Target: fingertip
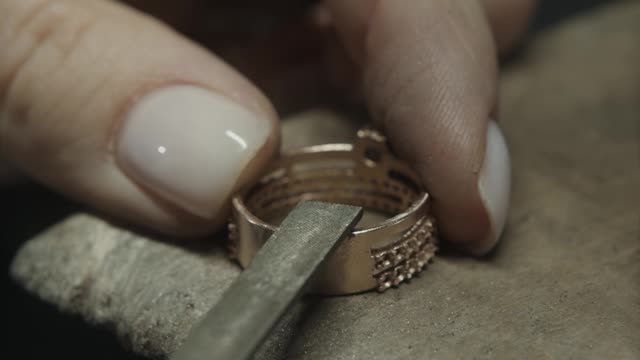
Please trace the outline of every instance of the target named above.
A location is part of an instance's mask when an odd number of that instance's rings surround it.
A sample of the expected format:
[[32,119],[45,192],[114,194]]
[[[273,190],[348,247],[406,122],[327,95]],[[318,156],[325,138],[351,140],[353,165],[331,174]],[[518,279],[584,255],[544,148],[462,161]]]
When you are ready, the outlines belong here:
[[[450,169],[446,172],[452,177],[448,179],[438,176],[427,174],[423,176],[437,190],[434,195],[434,212],[439,223],[440,231],[445,241],[455,247],[474,256],[484,256],[495,247],[500,239],[506,224],[510,202],[511,178],[511,169],[509,152],[504,135],[495,121],[489,120],[485,131],[486,141],[483,155],[480,164],[479,171],[474,174],[467,171],[458,171],[463,163],[449,164]],[[475,187],[471,185],[470,191],[462,191],[470,181],[475,183]]]
[[118,162],[126,174],[153,192],[195,214],[204,218],[215,218],[220,212],[243,171],[264,147],[274,132],[273,123],[263,116],[254,113],[225,97],[203,88],[190,85],[173,85],[155,90],[138,101],[127,116],[119,133],[115,154]]
[[488,214],[491,227],[486,237],[472,247],[472,252],[477,255],[483,255],[492,249],[498,242],[502,233],[507,219],[510,200],[511,178],[511,169],[509,152],[505,138],[502,132],[496,122],[492,120],[488,125],[484,160],[478,183],[478,190],[484,206]]

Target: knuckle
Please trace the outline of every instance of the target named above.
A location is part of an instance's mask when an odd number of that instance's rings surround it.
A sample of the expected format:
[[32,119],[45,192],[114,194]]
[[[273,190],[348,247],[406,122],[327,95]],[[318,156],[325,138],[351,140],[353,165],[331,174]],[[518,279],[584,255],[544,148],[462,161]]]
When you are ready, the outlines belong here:
[[16,21],[10,23],[3,31],[1,39],[3,48],[8,50],[7,59],[0,64],[0,85],[4,89],[4,93],[9,92],[16,79],[26,70],[30,70],[37,64],[38,68],[47,67],[50,71],[60,66],[62,61],[75,51],[94,22],[89,13],[83,12],[68,1],[44,0],[28,0],[29,5],[17,10]]
[[28,0],[14,7],[9,4],[9,11],[13,19],[0,33],[0,46],[6,50],[6,56],[0,60],[0,141],[4,147],[13,148],[24,155],[29,156],[54,149],[59,145],[52,142],[58,137],[50,136],[52,132],[65,127],[64,122],[59,122],[55,115],[62,105],[61,97],[64,96],[64,88],[57,83],[58,76],[74,65],[73,55],[83,44],[86,34],[90,32],[95,20],[88,12],[82,12],[72,1],[58,0]]

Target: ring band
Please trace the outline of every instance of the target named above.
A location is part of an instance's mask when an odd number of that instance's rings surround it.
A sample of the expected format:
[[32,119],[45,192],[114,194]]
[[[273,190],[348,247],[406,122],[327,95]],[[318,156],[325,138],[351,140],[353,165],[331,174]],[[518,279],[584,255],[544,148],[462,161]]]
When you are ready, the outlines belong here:
[[[275,230],[276,226],[299,201],[314,200],[363,206],[372,217],[383,215],[386,219],[373,225],[356,228],[348,239],[344,240],[320,270],[313,287],[314,292],[326,294],[347,294],[360,292],[376,288],[380,291],[399,285],[421,271],[433,257],[437,249],[437,242],[435,222],[430,213],[429,196],[423,189],[416,173],[406,164],[395,157],[387,147],[386,138],[375,130],[366,129],[358,131],[358,139],[355,144],[330,144],[307,147],[278,159],[254,186],[241,192],[232,199],[233,213],[229,227],[231,256],[246,268],[259,249]],[[367,214],[358,226],[366,222]]]

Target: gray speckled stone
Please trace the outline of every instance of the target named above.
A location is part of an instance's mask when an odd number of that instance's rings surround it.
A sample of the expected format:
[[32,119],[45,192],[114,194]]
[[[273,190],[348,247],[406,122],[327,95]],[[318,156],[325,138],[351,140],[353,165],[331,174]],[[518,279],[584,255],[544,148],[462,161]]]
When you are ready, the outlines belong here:
[[[503,72],[501,121],[512,149],[514,168],[513,206],[502,245],[485,261],[444,254],[411,284],[381,295],[374,293],[348,297],[310,298],[297,308],[267,342],[258,357],[268,359],[454,359],[465,358],[490,359],[536,358],[591,359],[639,359],[640,355],[640,91],[640,2],[621,2],[569,22],[534,39],[521,60]],[[26,243],[13,262],[12,275],[26,288],[65,311],[81,314],[87,321],[111,328],[134,352],[162,359],[182,341],[192,324],[213,304],[239,271],[218,246],[197,251],[135,235],[90,216],[79,214]],[[285,124],[285,143],[320,142],[343,137],[356,125],[342,121],[329,111],[305,113]]]

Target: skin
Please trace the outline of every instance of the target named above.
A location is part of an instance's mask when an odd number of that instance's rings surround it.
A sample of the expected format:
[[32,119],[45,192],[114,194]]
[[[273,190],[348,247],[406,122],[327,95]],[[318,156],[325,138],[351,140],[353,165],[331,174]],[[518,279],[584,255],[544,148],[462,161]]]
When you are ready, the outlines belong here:
[[[433,0],[417,1],[329,0],[311,5],[307,12],[299,1],[256,2],[255,9],[246,9],[246,25],[239,21],[239,29],[210,29],[217,15],[239,14],[223,2],[131,0],[127,2],[56,0],[8,0],[0,3],[0,45],[4,51],[0,61],[0,155],[19,170],[50,187],[109,215],[161,232],[181,236],[199,236],[215,230],[224,222],[225,214],[209,222],[172,205],[116,174],[111,145],[123,113],[143,92],[171,81],[205,82],[277,124],[278,116],[274,110],[294,109],[328,94],[338,94],[344,99],[364,102],[376,123],[386,131],[397,154],[414,164],[433,196],[436,215],[446,240],[474,254],[482,254],[492,246],[490,218],[478,194],[478,174],[482,166],[488,120],[495,117],[498,104],[497,84],[497,57],[513,48],[523,36],[535,6],[535,0]],[[277,152],[278,134],[277,129],[237,181],[237,187],[252,181]],[[255,13],[273,17],[291,11],[295,4],[297,13],[266,33],[253,31]],[[314,85],[300,92],[300,80]]]

